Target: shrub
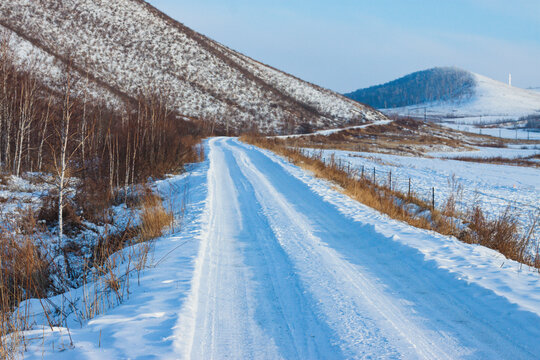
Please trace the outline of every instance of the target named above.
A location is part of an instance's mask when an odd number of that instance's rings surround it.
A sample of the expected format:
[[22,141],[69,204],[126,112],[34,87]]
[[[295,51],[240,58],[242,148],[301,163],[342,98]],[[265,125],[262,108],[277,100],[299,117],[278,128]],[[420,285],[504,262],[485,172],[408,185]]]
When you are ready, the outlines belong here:
[[[53,194],[43,198],[43,202],[38,214],[38,220],[43,222],[48,226],[53,226],[58,224],[58,196]],[[71,235],[79,233],[84,227],[82,220],[78,215],[73,203],[69,202],[63,206],[64,232],[66,234]]]

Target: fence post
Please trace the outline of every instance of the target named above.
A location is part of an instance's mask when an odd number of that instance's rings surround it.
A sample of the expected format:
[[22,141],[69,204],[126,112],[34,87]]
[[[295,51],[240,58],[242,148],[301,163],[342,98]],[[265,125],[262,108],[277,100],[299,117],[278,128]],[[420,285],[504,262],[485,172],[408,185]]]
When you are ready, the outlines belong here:
[[373,171],[373,183],[376,184],[376,170],[374,166]]
[[435,190],[433,186],[432,191],[432,209],[435,210]]
[[361,176],[362,179],[364,179],[364,165],[362,165]]
[[390,169],[389,174],[389,183],[390,191],[392,191],[392,172]]

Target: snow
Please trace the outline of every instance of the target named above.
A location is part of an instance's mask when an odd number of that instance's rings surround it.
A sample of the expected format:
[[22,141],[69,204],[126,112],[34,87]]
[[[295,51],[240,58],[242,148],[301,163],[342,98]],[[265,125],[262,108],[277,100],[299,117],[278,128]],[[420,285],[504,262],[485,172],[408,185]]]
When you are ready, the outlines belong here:
[[[66,289],[80,286],[87,275],[87,267],[93,256],[98,241],[108,235],[122,233],[126,228],[138,226],[140,222],[140,208],[134,207],[129,207],[124,203],[112,206],[108,210],[104,222],[98,221],[94,223],[84,219],[84,214],[77,212],[81,219],[81,224],[76,231],[71,231],[64,234],[62,243],[57,237],[58,227],[56,223],[48,224],[46,220],[40,220],[40,212],[44,205],[45,199],[56,191],[55,179],[48,174],[37,172],[28,172],[22,177],[11,175],[0,179],[0,228],[9,229],[14,238],[20,241],[26,241],[22,228],[29,215],[41,225],[31,238],[38,247],[44,249],[54,271],[51,272],[52,289]],[[76,185],[80,180],[76,178],[69,178],[68,186],[65,190],[66,200],[76,195]],[[77,246],[77,251],[64,251],[73,245]],[[140,191],[136,186],[129,190],[135,192]]]
[[440,124],[456,130],[492,136],[498,138],[512,139],[531,140],[540,140],[540,131],[534,131],[521,128],[517,128],[513,129],[509,128],[479,128],[467,123],[458,123],[444,122]]
[[[183,229],[156,241],[152,267],[142,274],[139,286],[132,285],[130,297],[118,306],[78,327],[71,323],[72,347],[65,329],[38,328],[28,335],[47,338],[31,343],[26,354],[28,358],[135,358],[146,357],[203,359],[212,358],[280,358],[295,359],[318,358],[532,358],[540,357],[540,276],[488,248],[467,244],[393,220],[340,194],[331,183],[317,179],[272,153],[226,138],[213,138],[206,143],[208,160],[192,169],[191,175],[169,179],[160,184],[163,195],[171,194],[170,189],[188,185],[191,189]],[[170,204],[180,213],[181,199],[170,195]]]
[[[59,308],[64,308],[68,315],[61,327],[51,330],[42,316],[41,304],[35,300],[21,304],[21,310],[27,306],[34,315],[35,329],[26,333],[29,338],[41,339],[30,344],[25,357],[31,359],[53,358],[58,359],[117,359],[134,358],[149,354],[163,358],[174,358],[173,343],[175,336],[174,328],[178,310],[184,302],[189,289],[194,267],[193,260],[197,254],[199,242],[197,239],[202,230],[202,216],[207,192],[206,181],[208,162],[193,167],[189,173],[158,182],[156,187],[168,199],[163,206],[173,209],[178,222],[173,231],[155,244],[150,268],[140,274],[140,278],[132,278],[130,291],[119,307],[107,303],[106,314],[83,322],[82,327],[76,314],[68,311],[66,304],[71,304],[81,312],[85,310],[85,297],[92,293],[92,286],[103,286],[96,284],[74,290],[64,295],[49,299],[48,303],[53,303]],[[116,272],[121,275],[125,268],[124,262]],[[191,188],[186,199],[186,187]],[[184,214],[184,205],[188,206]],[[128,248],[124,252],[134,251]]]
[[473,150],[469,151],[439,152],[432,152],[425,154],[428,156],[443,158],[467,157],[482,158],[500,157],[502,158],[509,159],[524,158],[540,154],[540,144],[536,145],[529,145],[525,144],[521,145],[517,144],[518,145],[511,145],[507,148],[477,147]]
[[23,210],[28,207],[35,211],[42,204],[40,199],[52,186],[44,184],[32,184],[29,179],[25,179],[11,175],[5,178],[5,183],[4,185],[0,179],[0,218],[7,217],[13,217],[13,214],[18,210]]
[[428,118],[442,118],[446,121],[464,124],[487,123],[491,123],[503,120],[516,120],[521,117],[540,113],[540,94],[532,91],[514,87],[478,74],[474,74],[476,85],[472,98],[456,102],[437,102],[383,110],[387,114],[396,114],[423,117],[425,108],[427,113]]

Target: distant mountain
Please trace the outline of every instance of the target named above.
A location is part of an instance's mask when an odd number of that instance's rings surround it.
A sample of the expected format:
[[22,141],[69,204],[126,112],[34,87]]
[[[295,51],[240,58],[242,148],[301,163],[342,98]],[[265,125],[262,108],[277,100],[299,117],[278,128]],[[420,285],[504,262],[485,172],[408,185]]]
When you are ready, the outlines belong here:
[[16,49],[17,61],[32,67],[52,88],[58,85],[58,67],[70,61],[82,79],[90,81],[91,94],[100,99],[106,99],[113,106],[146,93],[157,92],[181,114],[189,118],[205,119],[222,125],[226,124],[239,129],[248,129],[255,125],[260,129],[290,132],[305,122],[316,128],[336,126],[351,122],[366,122],[385,118],[378,111],[353,101],[341,95],[309,83],[256,61],[224,46],[182,25],[141,0],[116,0],[112,1],[78,0],[47,1],[10,0],[0,2],[0,34],[9,35],[11,46]]
[[469,72],[456,68],[445,67],[443,68],[437,68],[416,72],[385,84],[362,89],[344,95],[356,101],[368,104],[376,108],[395,108],[437,101],[447,101],[466,100],[472,96],[475,83],[474,76]]
[[387,113],[394,113],[402,115],[421,116],[425,114],[431,118],[470,122],[494,122],[515,120],[528,115],[540,114],[540,93],[515,87],[477,74],[456,68],[435,68],[414,73],[388,83],[356,91],[345,95],[355,100],[366,103]]

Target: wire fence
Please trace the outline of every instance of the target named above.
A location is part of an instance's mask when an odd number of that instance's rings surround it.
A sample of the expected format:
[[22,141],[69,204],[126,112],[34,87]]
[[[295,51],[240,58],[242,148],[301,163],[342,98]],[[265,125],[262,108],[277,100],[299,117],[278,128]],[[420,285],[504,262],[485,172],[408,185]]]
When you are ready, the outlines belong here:
[[[435,186],[431,186],[427,191],[425,187],[416,186],[414,179],[409,176],[405,178],[399,177],[389,169],[388,171],[377,169],[377,166],[370,166],[354,164],[339,157],[329,156],[331,157],[325,157],[322,152],[316,153],[306,151],[303,148],[301,151],[304,156],[311,157],[315,157],[322,161],[327,166],[334,166],[339,169],[358,179],[368,181],[378,187],[384,187],[393,192],[400,193],[408,198],[414,197],[421,200],[430,205],[433,210],[438,205],[436,202],[436,193],[440,194],[443,190],[438,190]],[[443,200],[439,200],[441,203]]]
[[[324,150],[300,149],[303,156],[316,158],[321,161],[327,166],[333,166],[359,180],[364,180],[377,187],[389,190],[410,203],[417,199],[432,210],[445,211],[449,201],[453,198],[455,210],[459,208],[464,212],[470,211],[477,203],[479,196],[486,199],[481,203],[485,205],[496,199],[500,203],[500,198],[481,191],[477,192],[472,196],[461,193],[463,184],[457,183],[452,184],[452,177],[448,176],[447,183],[438,186],[420,181],[411,176],[399,176],[392,169],[383,170],[372,164],[367,165],[351,162],[333,154],[325,154]],[[512,201],[508,200],[507,208],[498,210],[503,213],[510,208],[516,213],[523,229],[528,229],[533,218],[540,215],[540,206],[533,204]],[[534,238],[538,238],[540,227],[535,227]],[[489,214],[497,218],[498,212]],[[473,203],[467,203],[466,198],[470,199]]]

